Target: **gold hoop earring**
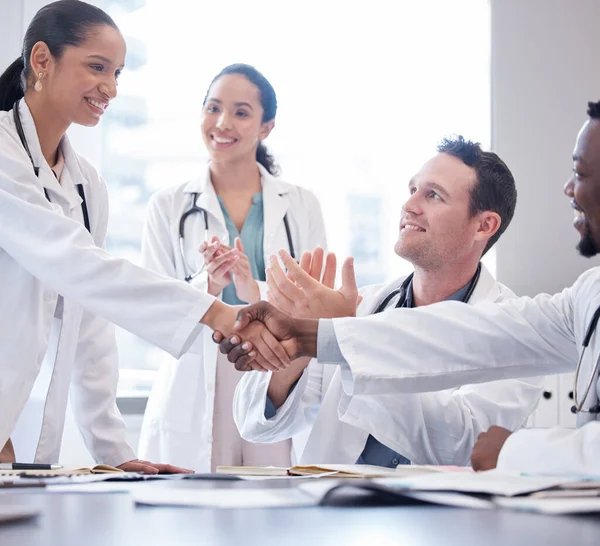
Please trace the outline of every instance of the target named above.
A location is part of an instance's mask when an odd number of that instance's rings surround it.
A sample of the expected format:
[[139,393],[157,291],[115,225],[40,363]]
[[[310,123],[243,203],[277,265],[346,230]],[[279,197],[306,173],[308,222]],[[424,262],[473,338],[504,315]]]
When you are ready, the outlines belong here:
[[43,77],[43,73],[39,73],[38,78],[38,79],[35,83],[34,88],[36,92],[41,92],[43,88],[42,83],[41,81]]

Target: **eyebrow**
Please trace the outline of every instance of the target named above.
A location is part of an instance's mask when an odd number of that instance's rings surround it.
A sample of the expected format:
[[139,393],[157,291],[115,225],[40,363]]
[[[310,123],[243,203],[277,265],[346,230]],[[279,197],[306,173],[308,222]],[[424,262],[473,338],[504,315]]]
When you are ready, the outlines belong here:
[[[252,106],[248,103],[244,102],[237,102],[233,104],[236,107],[240,107],[245,106],[252,110],[253,110]],[[209,98],[208,97],[207,102],[209,101],[214,102],[219,104],[223,104],[223,101],[219,99],[213,98]]]
[[[443,187],[436,183],[432,182],[424,182],[426,183],[422,184],[428,188],[435,190],[436,192],[440,194],[447,199],[451,198],[450,197],[448,193]],[[415,184],[415,178],[413,177],[409,182],[408,187],[410,188],[414,186]]]
[[[89,54],[88,59],[97,59],[107,64],[113,64],[113,62],[109,59],[105,57],[100,55],[94,54],[95,55],[90,55]],[[118,68],[124,68],[124,65],[122,65]]]

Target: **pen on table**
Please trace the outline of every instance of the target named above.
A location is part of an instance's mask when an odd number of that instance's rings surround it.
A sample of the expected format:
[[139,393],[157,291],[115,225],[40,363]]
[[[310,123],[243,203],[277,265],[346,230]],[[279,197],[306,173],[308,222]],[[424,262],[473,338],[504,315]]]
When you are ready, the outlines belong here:
[[61,469],[63,465],[52,464],[26,463],[0,463],[0,470],[54,470]]

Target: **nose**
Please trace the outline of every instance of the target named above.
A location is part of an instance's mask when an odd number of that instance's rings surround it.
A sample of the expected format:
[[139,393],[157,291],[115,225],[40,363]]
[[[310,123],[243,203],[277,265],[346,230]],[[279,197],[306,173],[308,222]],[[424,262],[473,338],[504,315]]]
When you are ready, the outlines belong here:
[[402,206],[402,211],[406,213],[411,213],[417,215],[423,214],[421,202],[420,192],[417,190],[409,196]]
[[117,82],[115,78],[111,78],[99,85],[98,90],[110,100],[114,99],[117,95]]
[[574,197],[574,181],[573,183],[574,176],[571,176],[565,184],[563,189],[564,193],[567,197],[572,198]]
[[230,129],[232,128],[231,119],[231,118],[225,110],[223,110],[219,116],[217,120],[216,127],[221,130],[225,130]]

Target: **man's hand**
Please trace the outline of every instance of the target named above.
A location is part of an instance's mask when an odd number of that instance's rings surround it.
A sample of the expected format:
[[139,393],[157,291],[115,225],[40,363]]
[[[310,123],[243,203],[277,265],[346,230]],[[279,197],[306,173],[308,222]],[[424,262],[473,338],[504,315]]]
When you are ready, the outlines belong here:
[[118,468],[127,472],[135,472],[147,474],[165,474],[188,473],[193,473],[193,470],[186,469],[167,464],[157,464],[142,460],[135,459],[122,464]]
[[16,458],[12,442],[10,438],[9,438],[6,443],[0,451],[0,463],[11,463],[16,462]]
[[474,446],[471,458],[471,463],[474,470],[479,471],[490,470],[496,468],[500,452],[504,444],[512,432],[504,428],[496,426],[491,426],[487,432],[480,433]]
[[[284,349],[287,356],[292,359],[302,356],[316,357],[318,320],[295,319],[279,311],[267,302],[260,302],[239,311],[234,329],[240,335],[234,335],[231,339],[227,339],[218,331],[214,331],[213,340],[220,345],[220,351],[228,356],[229,361],[235,363],[236,369],[243,371],[272,369],[276,371],[282,367],[278,365],[282,359],[274,349],[280,345],[275,346],[269,341],[265,341],[265,331],[263,327],[258,328],[254,321],[262,323],[268,330],[275,340],[281,343],[280,348]],[[273,357],[264,355],[264,343],[274,353]],[[240,345],[240,339],[245,341]]]
[[342,287],[338,290],[332,289],[335,276],[336,258],[331,252],[327,257],[325,270],[320,282],[320,272],[323,259],[323,250],[318,248],[311,258],[310,253],[304,253],[300,266],[296,263],[286,251],[282,250],[278,254],[288,270],[286,275],[281,268],[276,258],[272,255],[266,277],[269,290],[267,296],[268,301],[280,310],[296,318],[329,318],[355,316],[359,299],[353,264],[353,258],[347,258],[342,267]]

